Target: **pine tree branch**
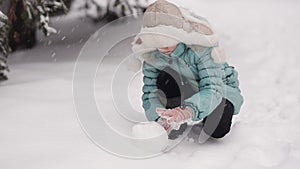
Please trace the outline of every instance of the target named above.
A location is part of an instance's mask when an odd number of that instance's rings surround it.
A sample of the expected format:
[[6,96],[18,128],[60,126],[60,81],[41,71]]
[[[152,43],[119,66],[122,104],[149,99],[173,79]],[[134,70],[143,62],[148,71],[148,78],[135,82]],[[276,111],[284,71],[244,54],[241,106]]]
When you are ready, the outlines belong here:
[[0,11],[0,52],[3,54],[0,54],[0,81],[7,80],[7,75],[6,75],[9,70],[7,64],[7,56],[9,51],[8,38],[8,29],[9,31],[8,24],[8,20],[7,16]]

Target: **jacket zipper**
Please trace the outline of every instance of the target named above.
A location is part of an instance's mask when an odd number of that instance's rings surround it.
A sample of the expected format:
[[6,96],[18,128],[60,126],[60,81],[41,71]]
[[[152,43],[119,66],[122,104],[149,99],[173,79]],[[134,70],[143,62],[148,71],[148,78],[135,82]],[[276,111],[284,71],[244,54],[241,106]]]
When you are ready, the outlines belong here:
[[[179,89],[182,89],[184,85],[182,74],[182,70],[181,70],[179,62],[179,58],[177,57],[174,59],[176,60],[179,72],[177,73],[179,73],[180,81],[181,88]],[[184,92],[181,91],[181,103],[180,108],[183,109],[187,106],[185,104],[184,102],[184,98],[183,100],[184,96]],[[168,60],[169,58],[169,64],[173,64],[173,58],[169,53],[169,55],[162,53]]]

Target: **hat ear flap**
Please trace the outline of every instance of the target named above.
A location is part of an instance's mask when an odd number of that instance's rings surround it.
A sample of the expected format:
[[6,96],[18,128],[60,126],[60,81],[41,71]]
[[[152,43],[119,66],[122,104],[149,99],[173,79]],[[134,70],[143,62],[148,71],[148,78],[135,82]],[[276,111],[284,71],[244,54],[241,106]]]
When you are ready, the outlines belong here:
[[129,59],[127,67],[129,71],[133,72],[137,72],[141,69],[142,65],[142,61],[139,59],[135,57],[133,57]]
[[220,47],[214,47],[211,53],[211,55],[214,60],[214,62],[218,63],[222,63],[226,62],[226,55],[224,49]]
[[205,25],[200,23],[189,21],[188,21],[192,27],[195,31],[205,35],[212,35],[213,33],[212,29]]
[[[227,62],[226,61],[226,56],[225,52],[223,48],[216,46],[218,47],[214,47],[211,52],[211,56],[213,59],[215,63],[219,63],[219,64]],[[204,46],[196,45],[191,45],[190,47],[193,51],[197,52],[203,50],[203,48],[205,48]]]

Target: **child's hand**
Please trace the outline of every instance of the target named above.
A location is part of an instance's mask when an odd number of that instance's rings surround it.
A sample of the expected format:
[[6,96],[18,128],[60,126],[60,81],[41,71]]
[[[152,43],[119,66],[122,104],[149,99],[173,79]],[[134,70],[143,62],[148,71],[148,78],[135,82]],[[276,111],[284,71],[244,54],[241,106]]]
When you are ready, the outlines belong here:
[[168,116],[164,116],[163,113],[169,109],[161,108],[156,108],[156,112],[158,113],[160,117],[157,122],[162,126],[164,127],[168,134],[172,131],[170,130],[173,130],[174,126],[174,123],[173,126],[170,122],[169,124],[168,122],[169,117]]
[[169,134],[171,130],[171,125],[167,123],[167,119],[166,119],[162,117],[160,117],[157,122],[159,124],[163,127],[164,127],[164,128],[167,132]]
[[171,109],[160,108],[156,108],[156,111],[159,116],[163,116],[163,112],[164,113],[169,110]]
[[158,121],[166,130],[168,134],[174,129],[178,130],[181,124],[191,119],[192,119],[193,115],[192,110],[188,107],[184,108],[186,109],[182,109],[179,107],[175,107],[177,108],[171,109],[157,108],[156,111],[160,116],[159,120]]
[[168,124],[176,123],[180,123],[184,122],[193,118],[193,114],[191,108],[187,107],[183,109],[179,108],[181,107],[177,107],[173,109],[168,109],[160,110],[162,109],[157,110],[160,115],[164,117],[167,117],[168,120],[167,121]]

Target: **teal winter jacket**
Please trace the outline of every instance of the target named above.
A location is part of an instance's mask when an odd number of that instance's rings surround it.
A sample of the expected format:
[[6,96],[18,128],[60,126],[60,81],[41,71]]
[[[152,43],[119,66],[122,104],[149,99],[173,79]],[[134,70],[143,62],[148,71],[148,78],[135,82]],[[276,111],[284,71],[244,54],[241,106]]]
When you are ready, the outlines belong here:
[[187,77],[190,84],[199,89],[199,91],[189,98],[184,101],[185,105],[190,107],[193,111],[193,120],[195,121],[200,120],[209,115],[220,103],[223,97],[229,100],[234,106],[234,114],[238,114],[243,103],[243,98],[240,91],[237,71],[226,63],[216,63],[212,57],[211,54],[213,47],[204,47],[200,50],[196,51],[184,43],[179,43],[174,51],[169,56],[157,50],[153,51],[143,63],[143,81],[144,83],[142,100],[147,119],[150,121],[154,121],[160,117],[156,112],[156,108],[160,107],[164,108],[158,97],[156,81],[159,73],[164,67],[169,66],[183,76]]

